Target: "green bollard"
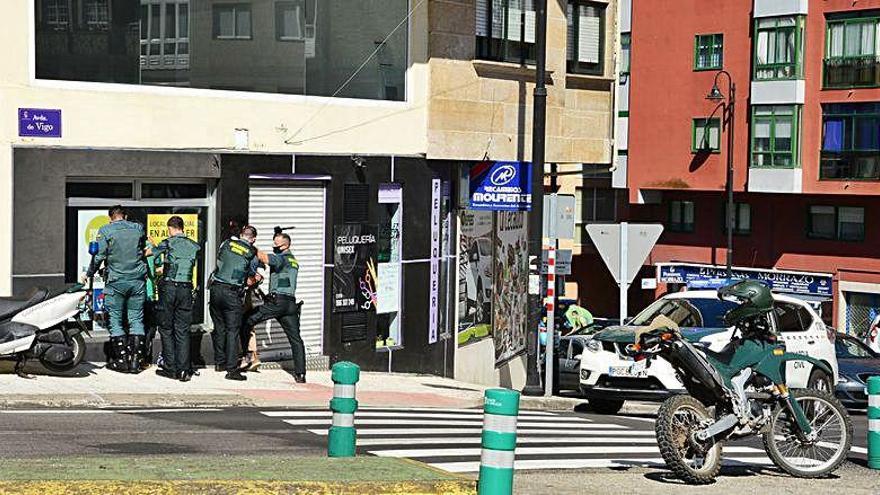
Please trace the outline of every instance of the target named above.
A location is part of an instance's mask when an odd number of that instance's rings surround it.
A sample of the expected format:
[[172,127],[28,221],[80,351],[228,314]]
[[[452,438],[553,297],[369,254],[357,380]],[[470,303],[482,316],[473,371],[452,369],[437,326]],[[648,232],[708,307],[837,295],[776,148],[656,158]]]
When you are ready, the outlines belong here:
[[491,389],[485,391],[484,418],[482,436],[482,447],[478,487],[478,495],[511,495],[513,491],[514,462],[516,443],[516,424],[519,407],[520,393],[515,391],[506,389]]
[[331,377],[334,383],[334,395],[330,402],[330,408],[332,412],[332,423],[328,435],[328,457],[354,457],[356,452],[356,433],[354,425],[354,414],[358,407],[355,397],[355,388],[358,381],[360,368],[356,364],[349,362],[340,362],[333,365]]
[[880,376],[874,376],[867,379],[868,405],[867,413],[868,423],[868,436],[867,440],[868,460],[868,466],[872,469],[880,469]]

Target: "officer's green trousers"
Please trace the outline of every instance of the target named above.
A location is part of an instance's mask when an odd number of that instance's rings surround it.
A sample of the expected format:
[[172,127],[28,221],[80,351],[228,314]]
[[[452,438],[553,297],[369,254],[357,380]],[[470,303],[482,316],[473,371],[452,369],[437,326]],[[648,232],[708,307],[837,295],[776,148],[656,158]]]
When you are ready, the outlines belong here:
[[117,337],[126,335],[124,321],[127,316],[128,335],[145,335],[144,326],[144,308],[146,289],[146,283],[144,279],[134,280],[115,280],[107,284],[104,290],[104,306],[109,316],[109,332],[111,337]]

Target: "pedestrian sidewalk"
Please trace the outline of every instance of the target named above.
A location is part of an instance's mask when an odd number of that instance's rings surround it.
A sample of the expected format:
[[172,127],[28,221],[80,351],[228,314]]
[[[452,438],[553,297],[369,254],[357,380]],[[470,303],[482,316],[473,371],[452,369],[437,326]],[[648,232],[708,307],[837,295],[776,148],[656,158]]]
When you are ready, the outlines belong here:
[[[3,363],[0,367],[0,408],[85,407],[216,407],[239,406],[268,407],[312,407],[327,408],[333,389],[329,371],[308,372],[308,384],[297,384],[291,374],[280,368],[262,370],[258,373],[248,373],[248,380],[242,383],[224,380],[224,374],[205,368],[192,381],[185,383],[157,376],[152,368],[137,375],[118,374],[99,365],[85,364],[68,376],[51,376],[34,369],[36,379],[24,379],[13,374],[11,364]],[[361,406],[458,408],[481,407],[485,387],[434,376],[375,372],[362,372],[357,388],[357,398]],[[523,397],[521,407],[525,409],[571,410],[585,401],[574,398]]]

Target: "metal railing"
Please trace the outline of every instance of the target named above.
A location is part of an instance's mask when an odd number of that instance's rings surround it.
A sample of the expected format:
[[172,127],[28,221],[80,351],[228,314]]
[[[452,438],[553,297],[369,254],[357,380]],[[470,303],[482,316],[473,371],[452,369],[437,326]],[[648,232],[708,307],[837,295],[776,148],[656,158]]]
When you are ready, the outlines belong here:
[[824,60],[824,88],[831,88],[868,87],[880,86],[880,56],[872,55],[840,58],[830,58]]

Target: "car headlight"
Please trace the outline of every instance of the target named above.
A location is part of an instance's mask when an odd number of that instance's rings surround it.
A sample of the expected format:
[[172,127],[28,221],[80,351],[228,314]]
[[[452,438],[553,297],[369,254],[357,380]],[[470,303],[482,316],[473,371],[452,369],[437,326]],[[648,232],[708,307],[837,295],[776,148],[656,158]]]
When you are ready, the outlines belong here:
[[857,380],[853,377],[848,376],[844,375],[839,375],[838,385],[839,384],[844,384],[857,383]]
[[601,343],[596,340],[591,339],[587,341],[586,340],[585,347],[592,352],[599,352],[601,349]]

